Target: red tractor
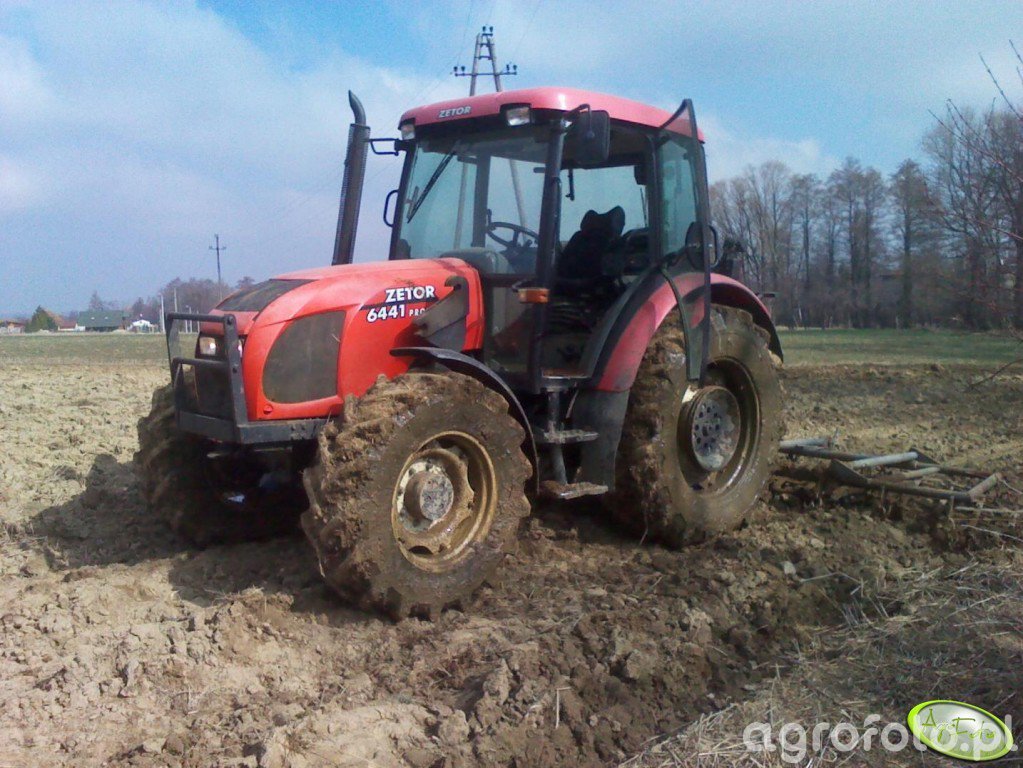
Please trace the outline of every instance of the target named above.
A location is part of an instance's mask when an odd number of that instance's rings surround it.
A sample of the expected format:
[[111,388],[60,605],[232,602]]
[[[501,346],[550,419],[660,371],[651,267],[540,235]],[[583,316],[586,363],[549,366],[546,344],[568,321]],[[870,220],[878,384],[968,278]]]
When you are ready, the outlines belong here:
[[[767,310],[754,293],[729,275],[710,224],[704,151],[690,100],[673,113],[609,95],[557,88],[541,88],[470,97],[409,110],[400,120],[400,139],[372,139],[355,96],[333,265],[276,277],[230,296],[208,315],[167,314],[172,384],[155,392],[152,413],[139,422],[141,479],[148,506],[182,534],[201,544],[269,534],[299,513],[327,582],[341,595],[364,608],[432,616],[451,605],[461,605],[499,567],[534,499],[600,496],[618,522],[672,547],[738,526],[745,518],[767,482],[782,430],[779,340]],[[383,205],[392,234],[388,261],[351,263],[368,148],[405,155],[400,184]],[[176,352],[184,323],[200,325],[194,353]]]

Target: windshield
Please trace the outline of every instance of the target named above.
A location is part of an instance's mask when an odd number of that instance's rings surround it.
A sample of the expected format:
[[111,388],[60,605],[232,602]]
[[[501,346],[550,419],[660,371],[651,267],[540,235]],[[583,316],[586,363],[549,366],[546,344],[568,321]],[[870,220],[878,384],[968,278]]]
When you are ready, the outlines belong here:
[[[434,258],[455,252],[462,258],[475,256],[488,262],[480,265],[489,271],[510,273],[532,271],[535,260],[548,132],[540,127],[500,129],[456,136],[425,137],[417,143],[401,208],[401,246],[409,258]],[[464,253],[473,249],[492,253]]]

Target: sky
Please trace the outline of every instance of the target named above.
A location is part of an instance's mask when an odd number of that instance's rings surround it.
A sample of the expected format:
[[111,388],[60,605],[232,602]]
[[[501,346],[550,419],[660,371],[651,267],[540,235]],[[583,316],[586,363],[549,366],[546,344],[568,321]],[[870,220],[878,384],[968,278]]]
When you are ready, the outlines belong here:
[[[1021,0],[924,1],[738,0],[485,0],[334,2],[78,0],[74,2],[0,0],[0,316],[29,313],[39,304],[58,311],[84,308],[93,292],[124,303],[150,296],[173,277],[216,277],[213,234],[221,235],[224,280],[230,284],[330,262],[350,113],[345,95],[350,88],[363,100],[374,137],[394,136],[398,118],[407,107],[464,95],[468,81],[450,76],[454,64],[471,64],[475,36],[483,24],[495,26],[498,58],[519,66],[506,88],[559,85],[604,91],[673,109],[685,97],[693,97],[704,132],[711,180],[737,175],[747,166],[777,158],[796,171],[826,174],[850,154],[888,174],[906,157],[920,157],[920,139],[948,100],[983,109],[998,97],[980,59],[982,55],[1005,85],[1018,85],[1009,38],[1023,29]],[[388,231],[381,219],[384,196],[398,181],[398,161],[371,156],[356,248],[357,260],[386,259]]]

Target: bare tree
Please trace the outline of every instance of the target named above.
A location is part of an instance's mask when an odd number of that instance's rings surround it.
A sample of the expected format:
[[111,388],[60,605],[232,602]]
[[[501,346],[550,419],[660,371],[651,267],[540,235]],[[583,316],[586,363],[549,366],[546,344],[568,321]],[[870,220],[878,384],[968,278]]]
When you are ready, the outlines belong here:
[[[860,327],[879,324],[955,323],[976,329],[1011,324],[1023,330],[1023,110],[1011,99],[989,67],[988,72],[1004,103],[979,114],[948,102],[935,127],[923,138],[924,161],[907,160],[888,178],[850,156],[822,182],[815,175],[795,175],[783,163],[774,161],[747,168],[740,176],[716,183],[711,193],[715,214],[725,236],[743,241],[750,256],[748,278],[757,291],[776,291],[775,316],[780,323],[847,324]],[[1019,65],[1018,71],[1023,84],[1023,58],[1013,46]]]
[[992,320],[994,304],[991,281],[992,265],[997,259],[999,242],[994,164],[981,139],[987,119],[967,110],[961,110],[949,103],[945,117],[924,139],[924,148],[931,161],[931,185],[939,204],[938,215],[948,236],[948,246],[951,254],[962,262],[961,279],[957,281],[958,304],[965,324],[973,328],[987,327]]
[[987,122],[987,143],[992,157],[996,159],[994,165],[994,182],[995,192],[1004,221],[1001,230],[1010,242],[1014,258],[1013,289],[1013,321],[1016,328],[1023,329],[1023,115],[1014,109],[992,114]]
[[804,312],[809,311],[807,306],[812,289],[813,273],[811,266],[812,232],[816,217],[821,189],[819,180],[815,175],[806,174],[793,176],[791,180],[791,201],[794,217],[794,225],[798,230],[798,237],[800,257],[801,285],[801,293],[796,315],[800,324],[805,324]]
[[891,177],[891,199],[894,210],[893,231],[898,241],[900,258],[900,289],[897,312],[898,319],[903,327],[910,327],[917,320],[914,313],[915,265],[918,252],[924,244],[929,219],[933,216],[933,212],[927,180],[919,164],[910,158],[902,162],[897,170]]

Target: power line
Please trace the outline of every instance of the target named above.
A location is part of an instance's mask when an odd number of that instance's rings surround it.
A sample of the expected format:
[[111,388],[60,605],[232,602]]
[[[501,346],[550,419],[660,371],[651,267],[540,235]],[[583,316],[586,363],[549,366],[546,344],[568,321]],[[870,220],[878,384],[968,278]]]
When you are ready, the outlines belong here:
[[[335,167],[326,178],[306,189],[305,193],[271,211],[268,221],[274,223],[283,223],[289,219],[292,223],[290,227],[286,225],[283,229],[293,231],[308,224],[313,217],[305,217],[297,227],[294,223],[302,208],[306,210],[318,195],[329,186],[339,181],[340,169]],[[410,106],[417,106],[444,81],[446,74],[457,61],[464,44],[474,16],[474,0],[469,0],[466,4],[466,14],[459,42],[455,51],[444,68],[445,73],[426,83],[413,98],[407,106],[398,113],[402,113]],[[371,182],[394,167],[394,161],[382,163],[375,173],[369,175],[364,182]],[[282,234],[279,228],[278,234]]]
[[445,81],[447,70],[457,63],[461,51],[464,45],[467,34],[472,22],[474,0],[469,0],[467,4],[467,9],[466,16],[462,31],[460,40],[453,56],[449,64],[445,65],[444,69],[445,73],[438,76],[423,87],[401,112],[404,112],[407,108],[420,105],[424,102],[426,97],[434,91]]
[[536,0],[536,2],[524,28],[523,33],[515,45],[511,55],[514,58],[518,53],[522,45],[528,34],[529,30],[543,0]]

